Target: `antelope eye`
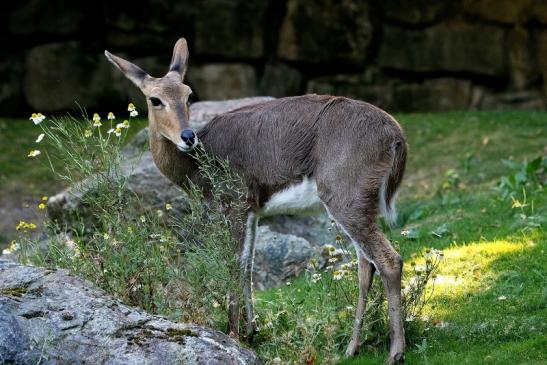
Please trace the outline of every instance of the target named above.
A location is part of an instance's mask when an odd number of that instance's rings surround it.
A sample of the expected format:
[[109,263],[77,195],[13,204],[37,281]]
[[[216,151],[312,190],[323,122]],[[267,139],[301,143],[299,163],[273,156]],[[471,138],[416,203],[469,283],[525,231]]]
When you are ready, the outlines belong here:
[[163,104],[159,98],[154,97],[150,97],[149,99],[153,106],[155,107],[159,107],[163,105]]
[[191,93],[188,97],[187,101],[186,102],[188,106],[194,103],[195,99],[194,95],[192,94]]

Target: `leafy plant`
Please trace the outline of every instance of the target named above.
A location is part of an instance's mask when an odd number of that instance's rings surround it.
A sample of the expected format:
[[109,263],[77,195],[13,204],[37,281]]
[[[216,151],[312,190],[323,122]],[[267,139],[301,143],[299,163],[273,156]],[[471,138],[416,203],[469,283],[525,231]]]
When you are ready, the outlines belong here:
[[526,161],[519,163],[511,160],[503,159],[501,162],[515,172],[501,177],[495,189],[501,200],[507,200],[513,198],[523,198],[525,194],[531,195],[530,194],[537,190],[542,190],[545,184],[546,179],[545,175],[547,168],[547,157],[540,156],[528,162]]

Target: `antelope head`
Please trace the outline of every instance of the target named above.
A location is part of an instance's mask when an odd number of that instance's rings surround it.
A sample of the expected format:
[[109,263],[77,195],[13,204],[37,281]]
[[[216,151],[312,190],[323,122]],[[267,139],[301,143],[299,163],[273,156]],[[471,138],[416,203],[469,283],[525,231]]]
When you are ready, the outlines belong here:
[[151,77],[139,67],[128,61],[105,51],[105,56],[112,63],[131,81],[138,87],[146,97],[148,109],[149,126],[151,138],[164,138],[170,141],[181,151],[188,152],[197,146],[198,142],[196,134],[189,127],[189,98],[192,93],[191,88],[184,84],[184,77],[186,72],[189,52],[185,38],[181,38],[175,43],[172,59],[167,74],[160,78]]

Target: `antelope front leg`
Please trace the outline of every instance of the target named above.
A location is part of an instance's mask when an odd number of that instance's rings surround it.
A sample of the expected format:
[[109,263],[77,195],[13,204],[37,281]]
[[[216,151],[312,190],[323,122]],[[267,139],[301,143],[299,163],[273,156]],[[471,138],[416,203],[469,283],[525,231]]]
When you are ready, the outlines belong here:
[[250,212],[248,215],[247,222],[244,245],[241,254],[241,282],[245,307],[246,317],[246,335],[250,340],[257,331],[257,328],[254,316],[254,310],[252,290],[252,277],[256,236],[258,218],[254,213]]
[[374,265],[359,254],[359,248],[357,251],[358,257],[359,295],[353,331],[351,340],[346,351],[346,356],[353,356],[358,352],[360,344],[360,340],[364,314],[366,306],[366,299],[368,292],[373,280],[373,276],[375,269]]

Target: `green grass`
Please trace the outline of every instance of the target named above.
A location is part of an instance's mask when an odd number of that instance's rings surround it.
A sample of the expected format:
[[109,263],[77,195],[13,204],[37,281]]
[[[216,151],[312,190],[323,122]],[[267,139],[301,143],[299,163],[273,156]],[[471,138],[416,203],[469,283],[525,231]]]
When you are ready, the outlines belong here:
[[[410,256],[428,246],[444,250],[445,258],[441,264],[434,296],[424,312],[426,316],[422,332],[413,331],[407,339],[407,362],[413,364],[544,364],[547,360],[544,350],[547,346],[547,236],[543,217],[547,217],[547,195],[544,189],[527,195],[527,206],[521,209],[512,207],[511,201],[501,201],[493,190],[501,176],[514,172],[502,163],[500,159],[511,159],[519,162],[547,154],[547,114],[530,112],[460,112],[442,114],[413,114],[396,116],[406,130],[410,148],[406,175],[398,204],[404,225],[387,233],[398,244],[407,270],[415,259]],[[379,347],[364,345],[361,354],[353,359],[341,360],[340,364],[382,364],[387,355],[388,343]],[[303,291],[299,280],[292,287],[279,289],[300,301],[314,301],[317,294]],[[258,303],[274,300],[276,290],[257,294]],[[459,175],[459,182],[449,185],[445,173],[452,168]],[[539,218],[540,228],[533,228],[529,220]],[[403,230],[411,231],[410,237],[401,235]],[[520,213],[524,213],[529,218],[521,219]],[[377,277],[374,285],[381,285]]]
[[[547,272],[545,220],[547,216],[547,195],[545,190],[529,191],[524,208],[512,208],[512,201],[501,201],[493,189],[501,176],[515,173],[500,160],[509,159],[519,162],[547,154],[547,114],[536,112],[458,112],[439,114],[412,114],[396,116],[406,130],[410,148],[406,175],[399,199],[399,212],[403,225],[388,232],[390,239],[397,242],[408,270],[412,261],[420,261],[411,255],[428,246],[444,250],[446,258],[442,261],[434,296],[424,312],[424,324],[407,332],[407,364],[545,364],[547,360],[544,350],[547,346]],[[53,193],[61,188],[56,184],[46,165],[26,157],[40,131],[29,121],[0,120],[0,199],[23,199]],[[315,309],[318,293],[308,291],[304,280],[298,279],[290,286],[257,293],[257,314],[266,307],[264,303],[278,300],[280,294],[290,304],[302,309],[301,317],[305,319],[307,312]],[[367,340],[360,355],[350,360],[341,360],[340,364],[382,364],[388,351],[386,342],[371,345]],[[317,361],[326,357],[320,352],[333,348],[332,344],[316,343]],[[343,328],[332,332],[337,337],[352,330]],[[346,343],[341,343],[336,350],[342,353]],[[351,323],[351,319],[344,318],[340,323]],[[381,285],[376,277],[374,286]],[[290,343],[290,330],[286,336]]]

